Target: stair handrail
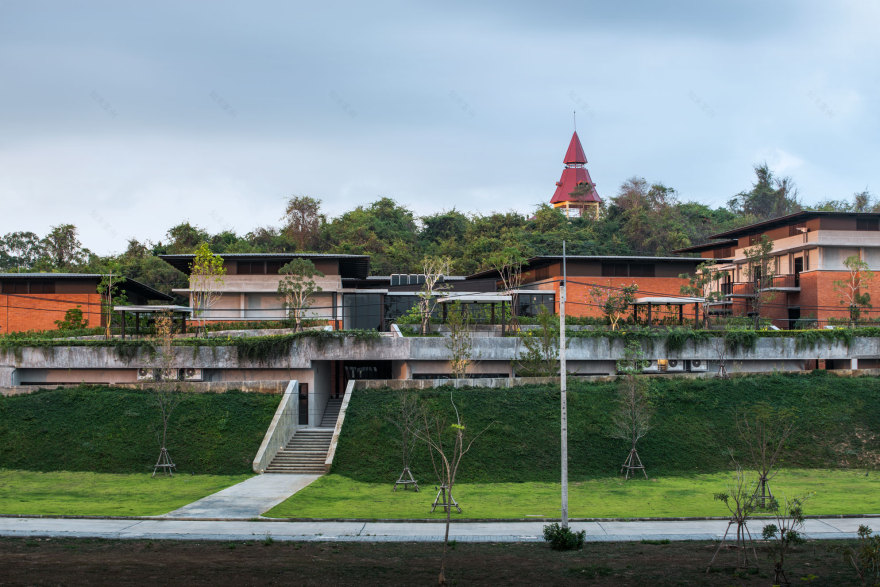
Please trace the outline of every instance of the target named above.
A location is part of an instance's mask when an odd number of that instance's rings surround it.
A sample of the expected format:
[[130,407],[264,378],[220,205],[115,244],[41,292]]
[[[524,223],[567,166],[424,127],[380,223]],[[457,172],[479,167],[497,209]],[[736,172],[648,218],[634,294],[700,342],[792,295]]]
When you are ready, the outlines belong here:
[[350,380],[346,387],[334,430],[327,456],[325,462],[325,473],[329,473],[332,465],[336,450],[337,445],[345,417],[348,405],[355,386],[355,380]]
[[263,474],[273,459],[287,444],[296,432],[298,421],[298,414],[299,384],[297,380],[291,380],[288,384],[279,403],[272,420],[252,464],[252,468],[255,473]]

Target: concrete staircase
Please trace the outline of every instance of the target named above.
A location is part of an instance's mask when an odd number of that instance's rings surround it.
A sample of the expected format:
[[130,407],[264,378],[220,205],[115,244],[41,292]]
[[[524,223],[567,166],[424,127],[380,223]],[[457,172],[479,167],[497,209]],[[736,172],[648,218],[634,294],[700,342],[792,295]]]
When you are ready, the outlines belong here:
[[284,448],[278,453],[266,469],[265,473],[300,474],[325,474],[325,463],[342,402],[342,399],[330,399],[323,415],[320,427],[299,429]]
[[266,469],[265,473],[306,474],[325,474],[325,462],[333,433],[332,429],[307,428],[298,430],[287,444],[275,457]]
[[320,426],[323,428],[335,428],[342,403],[342,398],[330,398],[325,409]]

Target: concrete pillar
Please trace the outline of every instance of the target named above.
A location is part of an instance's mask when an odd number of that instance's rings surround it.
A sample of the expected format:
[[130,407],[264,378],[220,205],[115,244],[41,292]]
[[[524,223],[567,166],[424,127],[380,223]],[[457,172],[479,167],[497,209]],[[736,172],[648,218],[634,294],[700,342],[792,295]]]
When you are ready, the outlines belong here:
[[0,387],[11,387],[17,385],[18,383],[16,375],[16,369],[13,367],[0,367]]
[[858,368],[858,359],[856,358],[851,358],[850,360],[851,366],[849,367],[853,370],[857,370]]
[[309,390],[309,426],[319,426],[323,417],[331,392],[330,361],[313,361],[313,383]]

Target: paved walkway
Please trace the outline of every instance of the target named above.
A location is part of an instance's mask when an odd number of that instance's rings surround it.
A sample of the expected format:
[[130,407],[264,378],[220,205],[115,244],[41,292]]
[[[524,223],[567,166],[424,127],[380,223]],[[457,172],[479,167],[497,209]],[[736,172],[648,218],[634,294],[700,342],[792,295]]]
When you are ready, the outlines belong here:
[[[85,537],[115,539],[168,539],[241,541],[265,539],[269,535],[275,540],[296,541],[409,541],[428,542],[443,541],[444,524],[437,522],[284,522],[262,521],[205,521],[163,518],[141,520],[95,519],[0,518],[0,535],[34,537]],[[711,520],[655,521],[572,522],[573,530],[586,530],[588,541],[691,540],[711,540],[721,538],[727,527],[727,521]],[[541,540],[543,522],[453,522],[449,538],[462,542],[533,542]],[[876,518],[828,518],[806,520],[805,531],[808,537],[818,539],[854,538],[859,524],[866,524],[880,530],[880,519]],[[755,520],[749,527],[754,536],[760,536],[762,523]]]
[[318,475],[265,474],[253,477],[171,512],[162,517],[171,518],[208,518],[231,519],[254,519],[319,478]]

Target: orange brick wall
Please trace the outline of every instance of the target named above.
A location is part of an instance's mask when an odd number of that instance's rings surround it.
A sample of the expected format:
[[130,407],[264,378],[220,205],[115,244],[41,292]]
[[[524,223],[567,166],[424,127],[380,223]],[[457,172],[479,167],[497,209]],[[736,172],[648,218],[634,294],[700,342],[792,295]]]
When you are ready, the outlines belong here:
[[[776,326],[783,328],[788,327],[788,307],[800,307],[800,318],[815,318],[823,324],[830,318],[845,320],[849,318],[849,309],[840,303],[841,295],[834,289],[834,281],[849,279],[849,271],[809,271],[800,274],[800,293],[777,292],[773,299],[765,302],[761,313],[763,317],[771,318]],[[862,309],[861,318],[880,318],[880,275],[872,281],[868,289],[874,308]],[[744,315],[751,310],[751,305],[743,298],[734,298],[732,309],[734,315]]]
[[[635,283],[639,286],[639,290],[636,294],[636,298],[645,297],[681,297],[680,287],[689,283],[686,279],[674,277],[569,277],[567,291],[566,316],[603,318],[603,313],[590,296],[590,292],[594,286],[627,287]],[[556,312],[559,312],[559,283],[555,281],[537,285],[539,289],[556,292]],[[693,307],[686,307],[684,313],[686,319],[693,319]]]
[[[808,306],[817,307],[816,316],[819,320],[826,320],[830,317],[841,319],[848,319],[849,311],[846,306],[840,303],[841,296],[834,288],[833,282],[837,280],[849,280],[849,272],[843,271],[821,271],[801,274],[801,296],[802,316],[812,311]],[[880,314],[880,275],[877,275],[871,283],[867,290],[871,297],[871,302],[874,307],[863,310],[861,314],[862,318],[872,317],[877,318]]]
[[50,294],[0,294],[0,333],[34,330],[57,330],[55,320],[63,320],[66,310],[80,306],[84,319],[88,320],[90,327],[101,326],[101,302],[99,294]]

